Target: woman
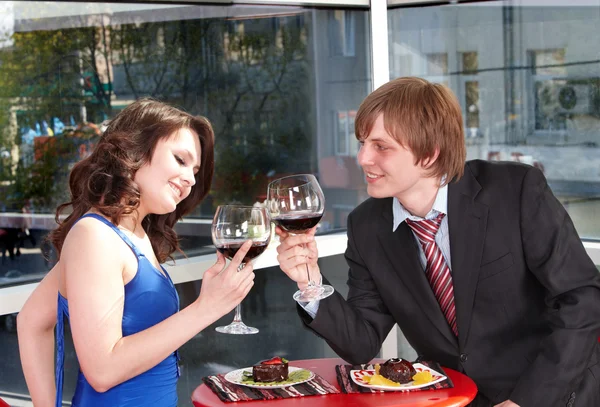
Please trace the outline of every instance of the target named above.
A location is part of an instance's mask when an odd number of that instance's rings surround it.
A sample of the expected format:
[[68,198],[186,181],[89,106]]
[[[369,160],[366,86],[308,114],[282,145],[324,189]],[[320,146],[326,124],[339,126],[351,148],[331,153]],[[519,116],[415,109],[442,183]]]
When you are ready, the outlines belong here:
[[[153,100],[143,99],[128,106],[110,122],[93,153],[74,167],[70,175],[71,201],[57,208],[57,218],[69,206],[72,213],[49,236],[59,254],[59,261],[42,281],[25,304],[18,317],[19,347],[24,374],[35,406],[61,406],[62,396],[64,315],[68,317],[80,369],[72,406],[177,406],[177,349],[200,331],[233,309],[247,294],[253,284],[254,274],[250,263],[238,274],[237,268],[252,243],[247,242],[227,267],[223,256],[217,252],[217,263],[204,273],[200,295],[191,305],[180,311],[176,290],[165,269],[160,266],[179,246],[173,227],[176,222],[195,207],[209,191],[213,170],[213,131],[209,122]],[[56,383],[54,379],[54,344],[53,329],[56,324],[57,350]]]

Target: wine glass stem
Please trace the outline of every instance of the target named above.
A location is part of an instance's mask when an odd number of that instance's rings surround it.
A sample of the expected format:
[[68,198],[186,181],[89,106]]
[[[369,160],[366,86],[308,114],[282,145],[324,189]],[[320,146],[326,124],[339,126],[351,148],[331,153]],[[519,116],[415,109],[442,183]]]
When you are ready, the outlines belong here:
[[233,322],[236,323],[240,323],[242,322],[241,309],[241,303],[235,307],[235,312]]
[[[310,274],[309,265],[310,264],[306,263],[306,267],[308,283],[308,287],[312,287],[317,285],[316,284],[312,279]],[[307,245],[303,244],[303,248],[307,247],[305,246]]]
[[[241,301],[235,308],[235,312],[233,322],[236,323],[240,323],[242,322],[241,309]],[[245,265],[245,263],[240,263],[240,264],[238,267],[237,272],[240,272],[243,268]]]
[[309,268],[308,264],[306,264],[307,273],[308,281],[308,287],[312,287],[316,285],[314,281],[312,280],[310,275]]

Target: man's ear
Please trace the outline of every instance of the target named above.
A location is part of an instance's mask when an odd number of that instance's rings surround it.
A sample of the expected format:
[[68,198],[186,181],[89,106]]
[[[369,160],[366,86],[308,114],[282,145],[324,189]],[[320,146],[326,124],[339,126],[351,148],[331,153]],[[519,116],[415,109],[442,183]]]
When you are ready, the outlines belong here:
[[439,148],[436,148],[432,156],[424,158],[421,163],[421,164],[424,169],[428,169],[436,162],[440,152]]

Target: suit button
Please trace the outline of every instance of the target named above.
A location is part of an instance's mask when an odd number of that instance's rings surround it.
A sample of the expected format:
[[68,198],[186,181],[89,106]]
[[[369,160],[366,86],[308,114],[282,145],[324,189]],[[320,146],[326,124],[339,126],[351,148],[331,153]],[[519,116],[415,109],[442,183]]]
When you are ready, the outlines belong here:
[[468,358],[467,354],[463,353],[461,354],[460,355],[460,361],[464,363],[465,362],[469,359]]
[[574,399],[576,395],[576,394],[577,393],[573,392],[569,395],[571,396],[569,397]]
[[572,399],[570,400],[569,401],[566,406],[568,407],[572,407],[573,405],[573,401]]

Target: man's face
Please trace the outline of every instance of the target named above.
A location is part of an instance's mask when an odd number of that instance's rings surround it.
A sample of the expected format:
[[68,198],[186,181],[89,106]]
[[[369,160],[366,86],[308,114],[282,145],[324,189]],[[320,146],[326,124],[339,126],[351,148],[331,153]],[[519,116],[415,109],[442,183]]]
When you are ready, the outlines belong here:
[[383,114],[379,114],[368,136],[363,140],[362,145],[358,153],[358,162],[366,176],[368,194],[375,198],[395,197],[400,200],[418,190],[420,183],[426,178],[426,172],[421,165],[415,165],[415,158],[411,151],[398,143],[385,129]]

